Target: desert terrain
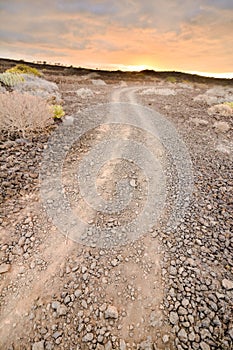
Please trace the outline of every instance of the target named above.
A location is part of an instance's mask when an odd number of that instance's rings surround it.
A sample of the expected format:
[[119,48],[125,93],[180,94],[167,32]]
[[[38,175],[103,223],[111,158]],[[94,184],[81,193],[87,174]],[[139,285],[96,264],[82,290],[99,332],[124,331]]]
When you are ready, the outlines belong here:
[[[56,124],[52,131],[38,134],[32,138],[1,139],[0,146],[1,187],[0,210],[1,235],[0,240],[0,348],[10,350],[25,349],[118,350],[233,349],[233,283],[232,188],[233,115],[230,110],[214,106],[233,101],[233,80],[221,80],[176,73],[157,73],[149,71],[134,73],[97,71],[36,64],[36,68],[43,72],[43,78],[57,84],[65,113],[63,121]],[[0,60],[1,72],[14,65],[14,61]],[[72,224],[73,217],[81,219]]]

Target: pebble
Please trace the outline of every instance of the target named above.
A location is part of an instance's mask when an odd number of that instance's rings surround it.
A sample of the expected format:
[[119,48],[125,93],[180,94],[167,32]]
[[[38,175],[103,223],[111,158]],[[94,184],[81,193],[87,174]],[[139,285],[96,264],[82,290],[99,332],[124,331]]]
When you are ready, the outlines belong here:
[[8,264],[4,264],[6,263],[0,265],[0,274],[2,274],[8,272],[10,269],[10,265]]
[[169,319],[172,324],[175,325],[178,323],[179,319],[179,317],[177,313],[175,312],[171,312],[169,316]]
[[44,341],[40,341],[38,342],[34,342],[36,343],[32,344],[32,350],[44,350]]
[[126,350],[127,348],[126,349],[126,344],[124,340],[122,339],[120,339],[119,344],[120,349],[118,350]]
[[201,341],[200,344],[200,346],[201,350],[210,350],[210,346],[205,342]]
[[87,333],[82,339],[83,342],[88,342],[92,341],[94,337],[93,333]]
[[181,341],[186,343],[188,339],[187,333],[186,333],[185,329],[182,328],[178,333],[178,337]]
[[118,311],[116,307],[115,306],[109,305],[106,310],[105,313],[105,317],[106,319],[110,318],[114,319],[118,319]]
[[222,285],[226,290],[230,290],[233,289],[233,281],[232,280],[224,279],[222,281]]

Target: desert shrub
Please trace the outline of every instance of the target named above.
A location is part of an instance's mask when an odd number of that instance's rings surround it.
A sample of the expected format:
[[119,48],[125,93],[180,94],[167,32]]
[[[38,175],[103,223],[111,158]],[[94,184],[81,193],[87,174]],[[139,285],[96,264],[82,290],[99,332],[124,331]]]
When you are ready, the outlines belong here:
[[175,77],[170,76],[166,78],[166,81],[172,83],[176,83],[176,81],[177,81]]
[[27,94],[23,94],[16,92],[12,92],[10,93],[0,93],[0,131],[4,133],[8,134],[8,136],[16,135],[20,137],[26,137],[30,135],[41,131],[53,123],[53,113],[50,107],[45,100],[39,97]]
[[5,71],[9,73],[28,74],[37,76],[41,76],[41,73],[35,68],[33,68],[24,64],[17,64],[16,66],[11,68]]
[[16,73],[5,72],[0,74],[0,82],[4,84],[6,86],[12,87],[19,83],[21,83],[25,81],[23,77],[20,74]]
[[224,102],[224,104],[228,106],[232,109],[233,109],[233,102]]
[[139,94],[144,95],[154,95],[152,94],[167,96],[172,95],[176,95],[176,91],[174,89],[162,88],[157,88],[151,87],[153,88],[149,88],[144,90]]
[[60,105],[55,105],[51,106],[53,113],[53,118],[56,119],[61,119],[65,114],[65,113],[62,106]]
[[83,98],[92,97],[94,96],[94,92],[88,88],[81,88],[76,91],[76,92],[79,97]]
[[208,108],[208,110],[207,111],[209,115],[218,114],[224,116],[231,116],[233,113],[233,108],[232,108],[227,104],[218,104]]

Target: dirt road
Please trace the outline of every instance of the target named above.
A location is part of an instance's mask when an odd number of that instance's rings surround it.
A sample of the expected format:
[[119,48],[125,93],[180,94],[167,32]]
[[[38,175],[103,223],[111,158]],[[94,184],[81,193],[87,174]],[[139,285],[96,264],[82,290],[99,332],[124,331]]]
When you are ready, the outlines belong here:
[[[68,109],[73,110],[74,124],[60,130],[47,142],[39,140],[33,157],[39,161],[35,170],[41,177],[31,193],[4,203],[8,219],[3,227],[1,257],[7,271],[2,273],[1,290],[0,342],[2,349],[97,349],[102,350],[121,349],[207,349],[230,348],[232,343],[231,300],[232,266],[230,225],[232,221],[229,208],[230,168],[232,160],[230,154],[216,151],[217,143],[226,144],[230,139],[232,132],[218,134],[211,128],[211,121],[202,104],[193,102],[193,98],[202,92],[200,88],[172,86],[166,83],[120,87],[118,82],[111,86],[94,87],[87,82],[87,88],[92,91],[92,107],[89,99],[85,100],[79,113],[75,112],[80,101],[79,97],[73,98],[71,107],[70,96],[75,96],[75,85],[72,90],[61,84],[63,97]],[[26,145],[12,144],[4,147],[5,156],[17,162],[13,154],[23,152]],[[206,122],[196,126],[191,119],[195,118]],[[148,91],[156,87],[157,93]]]

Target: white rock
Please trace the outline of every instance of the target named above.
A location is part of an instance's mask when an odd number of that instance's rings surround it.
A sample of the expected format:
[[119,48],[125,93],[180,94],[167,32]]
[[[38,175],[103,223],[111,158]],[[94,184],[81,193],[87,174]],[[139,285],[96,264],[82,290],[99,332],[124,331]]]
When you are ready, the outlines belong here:
[[220,121],[216,121],[218,122],[215,122],[213,126],[217,132],[224,132],[222,133],[229,131],[230,127],[228,123],[226,122]]
[[131,179],[130,182],[130,186],[132,187],[136,187],[137,186],[136,181],[135,179]]
[[162,339],[163,341],[163,343],[167,343],[169,340],[169,336],[165,334]]
[[70,126],[73,125],[74,121],[74,117],[70,116],[65,116],[62,120],[64,125],[66,126]]
[[32,350],[44,350],[44,341],[38,341],[40,342],[35,342],[32,346]]
[[117,319],[118,317],[118,312],[116,307],[111,305],[110,304],[107,308],[107,310],[105,312],[105,317],[106,319],[110,318]]
[[120,339],[119,346],[120,346],[120,350],[126,350],[126,344],[124,340],[122,339]]
[[225,289],[229,290],[233,289],[233,281],[227,279],[223,279],[222,281],[222,285]]
[[81,88],[76,91],[76,92],[79,97],[83,98],[83,99],[88,97],[92,97],[94,96],[94,92],[88,88]]
[[8,272],[10,269],[10,265],[8,264],[4,264],[6,263],[0,265],[0,274],[2,274]]
[[191,118],[191,122],[192,122],[197,126],[204,126],[208,125],[208,121],[205,120],[200,118]]
[[104,83],[106,82],[100,79],[94,79],[92,80],[91,80],[93,85],[98,86],[104,86],[108,84]]
[[164,88],[148,88],[150,89],[146,89],[139,93],[142,95],[161,95],[163,96],[176,95],[176,91],[174,89]]

